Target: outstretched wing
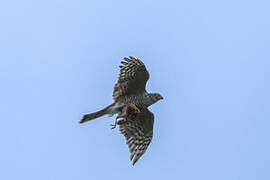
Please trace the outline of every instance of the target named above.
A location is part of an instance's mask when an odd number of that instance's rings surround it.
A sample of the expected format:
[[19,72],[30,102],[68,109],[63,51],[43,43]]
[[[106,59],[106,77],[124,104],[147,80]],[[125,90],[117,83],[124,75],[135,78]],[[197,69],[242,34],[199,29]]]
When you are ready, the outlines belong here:
[[132,94],[136,94],[145,91],[145,87],[148,79],[149,79],[149,74],[143,62],[142,61],[131,56],[128,58],[124,58],[124,61],[121,62],[120,68],[120,72],[118,80],[114,87],[113,97],[115,101],[116,100],[121,96],[129,95]]
[[152,139],[153,133],[154,116],[152,112],[151,112],[147,109],[140,109],[141,111],[137,114],[135,118],[131,118],[127,117],[119,122],[120,128],[120,132],[125,136],[126,142],[127,143],[131,154],[130,156],[130,160],[133,160],[133,165],[137,162],[140,157],[144,154]]

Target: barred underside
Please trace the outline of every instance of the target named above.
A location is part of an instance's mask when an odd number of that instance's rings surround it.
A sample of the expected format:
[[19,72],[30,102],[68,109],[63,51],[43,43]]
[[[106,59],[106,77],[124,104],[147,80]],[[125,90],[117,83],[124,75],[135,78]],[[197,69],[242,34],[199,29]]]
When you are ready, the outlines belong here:
[[117,102],[122,102],[120,103],[124,104],[132,103],[139,107],[146,108],[156,102],[155,100],[150,97],[148,93],[144,92],[145,93],[136,94],[127,96],[123,96],[118,99]]

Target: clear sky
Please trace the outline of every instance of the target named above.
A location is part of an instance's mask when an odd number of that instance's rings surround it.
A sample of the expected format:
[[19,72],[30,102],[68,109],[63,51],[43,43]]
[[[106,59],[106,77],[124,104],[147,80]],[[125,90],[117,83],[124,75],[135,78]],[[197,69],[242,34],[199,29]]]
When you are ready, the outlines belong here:
[[[142,0],[133,1],[119,0],[101,0],[97,1],[85,0],[9,0],[0,2],[0,80],[1,84],[0,103],[1,122],[0,131],[0,180],[71,180],[118,179],[139,180],[149,179],[162,180],[166,178],[188,180],[270,180],[270,174],[270,59],[270,3],[266,0],[229,0],[223,1],[205,0],[176,1]],[[140,58],[146,65],[150,73],[150,79],[147,85],[148,92],[160,92],[165,99],[149,107],[155,115],[154,138],[147,151],[133,168],[129,158],[129,152],[124,138],[117,129],[111,130],[109,125],[114,122],[114,118],[104,117],[83,125],[78,123],[84,113],[95,111],[111,103],[113,86],[117,80],[120,62],[123,57],[130,55]]]

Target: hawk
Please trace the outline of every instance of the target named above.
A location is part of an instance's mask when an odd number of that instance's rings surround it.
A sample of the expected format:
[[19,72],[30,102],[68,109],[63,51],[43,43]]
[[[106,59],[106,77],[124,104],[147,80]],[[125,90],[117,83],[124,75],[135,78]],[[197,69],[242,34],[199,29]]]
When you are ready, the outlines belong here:
[[124,58],[124,61],[121,62],[120,68],[120,72],[118,80],[114,87],[113,96],[114,102],[110,105],[99,111],[92,113],[84,115],[80,123],[83,123],[97,118],[107,114],[110,115],[119,114],[122,108],[129,103],[133,103],[136,107],[141,108],[139,107],[146,108],[164,98],[158,93],[148,93],[145,88],[147,82],[149,78],[149,74],[145,66],[142,61],[131,56],[128,58]]
[[[152,112],[147,109],[149,106],[164,98],[158,93],[148,93],[146,90],[146,84],[149,78],[149,73],[146,68],[143,62],[140,60],[129,55],[129,58],[125,57],[120,66],[120,72],[118,80],[114,87],[113,96],[114,102],[108,106],[103,109],[96,112],[84,115],[80,122],[80,123],[84,123],[102,116],[107,114],[110,115],[118,114],[115,124],[113,128],[117,125],[121,126],[120,127],[120,132],[125,136],[131,152],[131,160],[134,156],[133,166],[142,155],[145,151],[147,147],[150,143],[152,138],[153,125],[154,117]],[[121,121],[117,121],[120,117]]]

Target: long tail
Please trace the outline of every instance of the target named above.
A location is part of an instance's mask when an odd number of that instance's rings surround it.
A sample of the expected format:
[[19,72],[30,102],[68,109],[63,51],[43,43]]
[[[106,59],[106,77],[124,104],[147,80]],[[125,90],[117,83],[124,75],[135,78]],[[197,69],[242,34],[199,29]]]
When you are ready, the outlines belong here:
[[80,123],[84,123],[88,121],[92,120],[107,114],[111,114],[110,111],[110,107],[111,107],[115,104],[112,104],[108,106],[107,107],[99,111],[92,113],[84,115],[80,122]]

